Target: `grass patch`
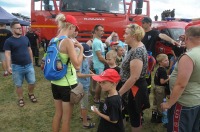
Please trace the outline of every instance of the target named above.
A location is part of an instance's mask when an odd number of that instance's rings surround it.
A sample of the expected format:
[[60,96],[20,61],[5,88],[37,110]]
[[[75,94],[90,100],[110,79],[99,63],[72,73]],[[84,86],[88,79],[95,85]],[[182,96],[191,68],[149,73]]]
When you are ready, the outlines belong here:
[[[17,105],[17,96],[15,90],[16,90],[13,84],[11,76],[3,77],[3,72],[0,68],[0,82],[1,80],[0,91],[0,132],[51,132],[52,130],[51,123],[52,125],[52,120],[54,113],[54,106],[53,99],[51,91],[50,82],[44,79],[42,72],[39,67],[35,67],[36,77],[37,83],[36,81],[35,94],[38,100],[38,103],[33,103],[29,100],[28,96],[27,83],[24,82],[23,86],[25,106],[22,108]],[[96,132],[97,127],[99,122],[99,118],[93,113],[89,109],[89,114],[93,117],[92,122],[96,122],[96,127],[92,129],[85,129],[82,127],[82,123],[80,119],[80,106],[76,105],[74,108],[73,113],[71,124],[71,132]],[[142,129],[143,132],[164,132],[167,130],[160,124],[154,124],[150,123],[151,113],[151,109],[147,109],[149,110],[145,110],[144,115],[145,122]],[[128,123],[126,126],[126,132],[130,132],[130,126]],[[93,105],[92,96],[90,96],[90,105]],[[152,101],[152,94],[151,99]]]

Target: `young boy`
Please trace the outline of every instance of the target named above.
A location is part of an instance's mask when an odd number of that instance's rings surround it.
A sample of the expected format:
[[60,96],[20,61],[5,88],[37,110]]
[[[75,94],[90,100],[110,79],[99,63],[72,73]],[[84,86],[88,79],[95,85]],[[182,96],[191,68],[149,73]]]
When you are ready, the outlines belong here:
[[117,52],[114,50],[109,50],[111,51],[107,52],[106,57],[107,66],[106,64],[104,71],[105,70],[109,68],[114,69],[119,73],[120,73],[120,69],[116,64]]
[[156,59],[159,64],[159,68],[157,70],[155,74],[154,81],[155,86],[153,90],[154,99],[153,102],[152,117],[151,122],[157,123],[161,123],[162,115],[162,110],[160,106],[160,105],[163,101],[164,100],[162,99],[166,97],[165,93],[165,89],[167,88],[169,80],[169,78],[167,74],[166,67],[170,66],[169,65],[169,63],[168,56],[165,54],[159,54],[156,58]]
[[116,70],[112,69],[107,69],[100,75],[92,76],[93,79],[99,83],[103,91],[108,92],[108,95],[103,105],[103,109],[99,111],[95,106],[92,106],[92,109],[94,112],[95,113],[101,117],[97,132],[124,132],[124,128],[122,114],[122,105],[121,98],[119,94],[116,89],[117,83],[119,82],[120,78],[120,76]]
[[84,91],[84,96],[81,101],[81,117],[84,129],[85,128],[93,128],[95,125],[95,123],[90,123],[89,124],[88,119],[92,119],[88,116],[87,117],[88,99],[88,94],[90,86],[90,77],[96,74],[94,74],[94,73],[89,70],[88,56],[89,57],[93,56],[92,55],[92,51],[91,53],[89,45],[85,44],[82,44],[83,48],[84,48],[83,55],[83,59],[82,64],[80,70],[81,71],[77,71],[78,81],[83,85]]

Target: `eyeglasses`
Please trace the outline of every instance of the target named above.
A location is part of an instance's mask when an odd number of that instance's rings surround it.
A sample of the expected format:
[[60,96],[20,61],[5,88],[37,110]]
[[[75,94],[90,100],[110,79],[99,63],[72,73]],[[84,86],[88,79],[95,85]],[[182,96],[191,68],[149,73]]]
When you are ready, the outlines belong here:
[[23,28],[19,27],[21,28],[13,28],[16,29],[21,30]]

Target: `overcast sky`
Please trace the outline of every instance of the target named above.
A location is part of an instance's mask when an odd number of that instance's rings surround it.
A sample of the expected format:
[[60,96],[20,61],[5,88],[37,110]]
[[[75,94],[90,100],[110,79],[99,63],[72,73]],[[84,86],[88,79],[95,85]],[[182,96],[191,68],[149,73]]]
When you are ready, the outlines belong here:
[[[150,0],[150,6],[151,4],[150,11],[152,20],[157,13],[158,16],[160,21],[161,17],[161,13],[165,10],[171,9],[169,10],[175,9],[175,17],[180,18],[199,18],[200,16],[199,11],[200,13],[200,4],[199,0]],[[26,16],[30,16],[30,1],[32,0],[0,0],[0,6],[2,7],[10,13],[21,13],[21,14]]]

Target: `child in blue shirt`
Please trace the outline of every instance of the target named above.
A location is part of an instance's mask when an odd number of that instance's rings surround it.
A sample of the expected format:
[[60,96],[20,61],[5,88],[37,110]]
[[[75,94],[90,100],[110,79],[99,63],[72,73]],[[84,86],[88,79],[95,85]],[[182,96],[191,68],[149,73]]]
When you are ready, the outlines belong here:
[[88,115],[87,116],[88,108],[88,94],[90,86],[90,77],[94,75],[96,75],[91,71],[90,71],[89,67],[88,58],[92,56],[92,51],[91,53],[89,45],[85,44],[82,44],[83,48],[84,48],[83,57],[82,65],[81,66],[80,71],[77,71],[78,81],[83,85],[84,91],[84,96],[81,101],[81,117],[84,129],[85,128],[94,128],[95,124],[96,123],[90,123],[89,124],[88,119],[90,119]]

